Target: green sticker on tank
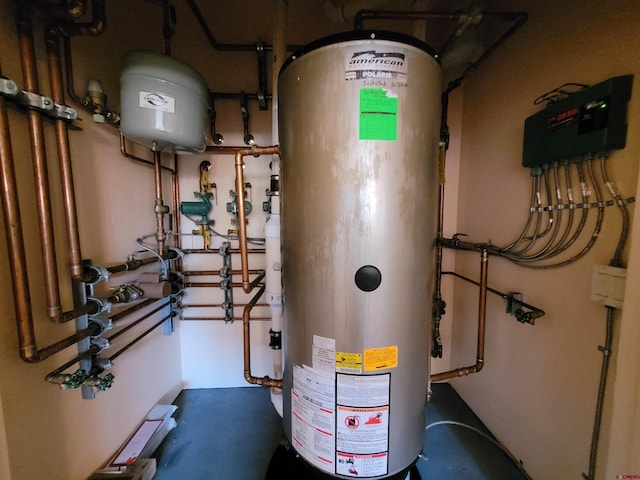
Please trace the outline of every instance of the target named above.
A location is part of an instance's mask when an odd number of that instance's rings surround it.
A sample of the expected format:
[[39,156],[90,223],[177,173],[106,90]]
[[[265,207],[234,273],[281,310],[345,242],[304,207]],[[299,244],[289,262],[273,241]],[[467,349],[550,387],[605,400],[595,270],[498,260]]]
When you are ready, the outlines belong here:
[[395,141],[397,133],[397,122],[398,100],[397,95],[386,89],[380,88],[361,88],[360,93],[359,116],[359,140],[376,140]]

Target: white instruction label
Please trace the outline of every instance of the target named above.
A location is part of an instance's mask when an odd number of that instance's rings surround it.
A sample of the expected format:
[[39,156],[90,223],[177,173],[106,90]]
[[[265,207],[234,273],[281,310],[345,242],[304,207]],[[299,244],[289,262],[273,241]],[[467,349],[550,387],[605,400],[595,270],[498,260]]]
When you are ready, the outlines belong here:
[[157,92],[139,91],[139,107],[161,111],[169,113],[175,113],[175,98],[162,93]]
[[334,377],[305,365],[303,366],[294,365],[293,378],[293,387],[291,393],[291,411],[292,441],[297,452],[310,463],[323,471],[330,473],[335,473],[335,381]]

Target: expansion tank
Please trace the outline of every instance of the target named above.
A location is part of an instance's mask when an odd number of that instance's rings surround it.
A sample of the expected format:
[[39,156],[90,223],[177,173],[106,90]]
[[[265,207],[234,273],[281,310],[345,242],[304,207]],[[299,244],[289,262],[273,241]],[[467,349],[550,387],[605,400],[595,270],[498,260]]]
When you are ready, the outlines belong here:
[[405,478],[423,448],[428,373],[434,242],[436,231],[437,156],[441,113],[441,69],[428,47],[412,37],[386,32],[359,31],[330,37],[312,43],[286,61],[279,75],[279,128],[281,155],[282,234],[285,371],[283,393],[283,420],[287,437],[295,451],[317,472],[317,478]]

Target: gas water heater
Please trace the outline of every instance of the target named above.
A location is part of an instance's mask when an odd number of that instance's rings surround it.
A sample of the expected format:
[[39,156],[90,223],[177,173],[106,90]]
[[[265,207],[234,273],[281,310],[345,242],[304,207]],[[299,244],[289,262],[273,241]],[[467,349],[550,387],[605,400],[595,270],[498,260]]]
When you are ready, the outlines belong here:
[[317,478],[365,478],[404,479],[415,464],[423,447],[428,379],[431,301],[436,223],[437,160],[441,111],[441,69],[430,48],[413,37],[387,32],[357,31],[324,38],[307,46],[287,60],[280,71],[278,88],[281,167],[282,233],[285,366],[283,385],[283,422],[288,441]]

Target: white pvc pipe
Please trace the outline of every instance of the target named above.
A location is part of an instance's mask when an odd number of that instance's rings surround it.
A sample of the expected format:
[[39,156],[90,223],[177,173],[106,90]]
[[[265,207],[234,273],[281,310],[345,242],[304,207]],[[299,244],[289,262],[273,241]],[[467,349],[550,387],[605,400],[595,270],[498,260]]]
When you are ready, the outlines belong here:
[[[271,330],[281,335],[283,326],[282,321],[281,251],[280,226],[280,195],[273,195],[271,199],[271,214],[265,225],[265,251],[266,255],[265,296],[271,312]],[[279,141],[278,126],[278,98],[277,93],[279,72],[287,54],[286,36],[287,16],[287,0],[273,0],[274,10],[273,64],[272,75],[272,144],[277,146]],[[273,366],[274,378],[279,379],[283,378],[283,349],[273,349]],[[281,389],[271,388],[271,400],[276,410],[281,417],[283,416],[283,401]],[[271,163],[271,176],[280,175],[280,159],[278,155],[273,155]]]

